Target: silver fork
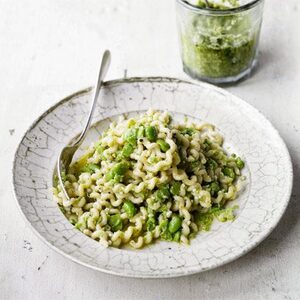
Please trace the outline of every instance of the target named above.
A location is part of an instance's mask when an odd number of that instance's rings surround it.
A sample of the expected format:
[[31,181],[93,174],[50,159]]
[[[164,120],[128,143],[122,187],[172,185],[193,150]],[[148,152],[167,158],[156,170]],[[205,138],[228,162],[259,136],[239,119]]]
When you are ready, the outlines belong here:
[[70,145],[68,145],[62,149],[58,157],[57,166],[56,170],[60,186],[67,199],[70,200],[65,188],[64,185],[61,174],[63,171],[67,173],[72,160],[75,153],[82,143],[90,126],[97,101],[101,87],[103,83],[104,78],[107,73],[108,69],[110,65],[111,57],[110,51],[106,50],[103,55],[96,85],[94,89],[93,98],[92,104],[90,110],[85,126],[79,137],[75,142]]

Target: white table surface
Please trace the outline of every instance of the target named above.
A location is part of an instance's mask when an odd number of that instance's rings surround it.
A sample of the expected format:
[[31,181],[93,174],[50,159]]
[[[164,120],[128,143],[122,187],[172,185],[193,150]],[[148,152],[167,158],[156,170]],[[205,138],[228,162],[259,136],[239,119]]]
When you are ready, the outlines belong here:
[[34,119],[64,96],[92,84],[98,67],[100,54],[106,48],[111,49],[113,56],[112,66],[108,76],[110,79],[123,77],[125,69],[128,76],[162,75],[187,78],[182,71],[178,51],[173,0],[0,0],[0,208],[0,299],[240,299],[300,299],[300,293],[300,91],[300,0],[267,0],[265,10],[259,57],[260,67],[251,78],[228,89],[256,107],[266,115],[279,131],[287,144],[293,160],[295,176],[293,194],[286,213],[273,233],[253,251],[236,261],[217,269],[189,277],[159,280],[141,280],[116,277],[93,271],[72,262],[50,249],[34,235],[19,213],[12,192],[10,170],[15,149],[22,135]]

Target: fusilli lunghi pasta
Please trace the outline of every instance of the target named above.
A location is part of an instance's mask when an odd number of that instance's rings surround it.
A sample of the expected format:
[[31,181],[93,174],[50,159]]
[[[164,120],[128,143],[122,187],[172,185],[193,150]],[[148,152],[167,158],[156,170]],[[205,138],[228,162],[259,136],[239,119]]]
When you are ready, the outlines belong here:
[[209,230],[212,222],[215,218],[222,222],[234,219],[233,208],[226,208],[225,205],[236,197],[241,185],[241,170],[244,166],[244,162],[234,154],[229,156],[222,147],[223,138],[212,124],[196,124],[185,121],[182,125],[172,122],[169,113],[150,110],[136,118],[124,119],[111,123],[109,127],[81,158],[73,163],[64,178],[64,185],[71,200],[66,199],[57,182],[53,190],[54,198],[68,219],[76,228],[105,246],[121,247],[127,244],[137,249],[160,239],[188,244],[198,231]]

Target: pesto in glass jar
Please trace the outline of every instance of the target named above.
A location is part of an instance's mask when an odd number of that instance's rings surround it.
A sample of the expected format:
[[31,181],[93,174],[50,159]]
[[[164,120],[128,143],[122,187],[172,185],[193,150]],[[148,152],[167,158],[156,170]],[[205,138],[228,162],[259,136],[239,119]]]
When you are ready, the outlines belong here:
[[[260,24],[253,24],[253,17],[248,12],[232,13],[221,13],[240,6],[238,0],[212,2],[210,1],[199,0],[197,1],[189,1],[194,7],[207,10],[205,14],[200,13],[193,11],[179,16],[179,26],[182,57],[184,70],[191,76],[213,82],[229,82],[239,78],[252,67],[256,54],[260,28]],[[209,7],[207,6],[208,1]]]

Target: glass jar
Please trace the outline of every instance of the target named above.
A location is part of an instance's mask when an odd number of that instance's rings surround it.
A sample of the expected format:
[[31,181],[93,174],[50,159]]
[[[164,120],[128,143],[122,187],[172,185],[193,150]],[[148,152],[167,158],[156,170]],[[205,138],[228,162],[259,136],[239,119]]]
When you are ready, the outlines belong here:
[[[182,61],[184,71],[191,77],[213,83],[225,83],[234,82],[239,80],[250,73],[256,62],[256,57],[262,20],[263,4],[264,0],[239,1],[240,6],[229,8],[212,8],[196,6],[184,0],[176,0],[177,4],[177,19]],[[205,3],[213,3],[212,0],[207,1],[199,0]]]

